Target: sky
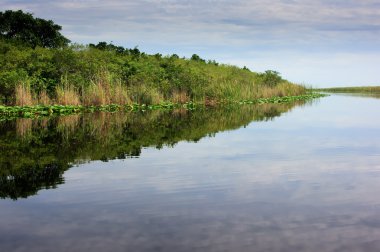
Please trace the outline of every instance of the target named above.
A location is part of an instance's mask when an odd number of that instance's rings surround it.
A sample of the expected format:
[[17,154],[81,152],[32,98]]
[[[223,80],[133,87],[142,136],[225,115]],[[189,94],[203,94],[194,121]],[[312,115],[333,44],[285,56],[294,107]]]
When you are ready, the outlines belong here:
[[262,72],[266,70],[276,70],[286,79],[298,83],[316,87],[349,86],[380,85],[379,71],[380,61],[380,0],[273,0],[269,1],[257,0],[99,0],[62,0],[58,1],[38,0],[0,0],[0,10],[21,10],[32,13],[37,17],[52,20],[63,27],[62,34],[74,42],[87,44],[104,41],[130,48],[137,46],[142,51],[149,53],[161,53],[165,55],[176,53],[180,56],[190,57],[194,52],[205,59],[215,60],[222,63],[248,67],[253,71]]

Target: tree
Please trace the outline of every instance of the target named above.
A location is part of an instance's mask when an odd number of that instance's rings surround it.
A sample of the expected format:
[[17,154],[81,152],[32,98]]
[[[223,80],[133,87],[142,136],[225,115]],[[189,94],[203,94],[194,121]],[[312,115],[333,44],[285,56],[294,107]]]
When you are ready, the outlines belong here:
[[8,40],[20,42],[34,48],[38,46],[49,48],[57,48],[67,46],[70,41],[61,34],[60,31],[62,27],[56,24],[51,20],[46,20],[39,18],[34,18],[31,13],[25,13],[21,10],[16,11],[8,10],[4,12],[0,12],[0,37]]
[[268,70],[263,73],[259,74],[260,79],[261,77],[262,84],[266,86],[273,87],[277,86],[281,81],[283,81],[282,77],[281,77],[279,72],[271,70]]
[[206,61],[199,56],[200,55],[194,54],[193,54],[191,58],[191,60],[200,62],[204,62]]
[[121,46],[117,46],[111,43],[107,44],[109,43],[102,41],[103,42],[98,42],[98,44],[97,45],[90,43],[89,46],[91,48],[95,48],[99,50],[106,51],[114,51],[119,54],[123,54],[123,53],[127,54],[129,53],[125,48]]

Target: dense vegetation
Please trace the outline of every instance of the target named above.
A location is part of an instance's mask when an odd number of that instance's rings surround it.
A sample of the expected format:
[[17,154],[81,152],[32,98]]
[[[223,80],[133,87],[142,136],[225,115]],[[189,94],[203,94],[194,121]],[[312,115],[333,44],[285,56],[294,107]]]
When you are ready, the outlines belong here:
[[[0,42],[0,104],[15,105],[21,106],[43,104],[79,105],[132,104],[158,104],[163,102],[184,103],[191,101],[196,103],[213,104],[226,101],[251,100],[262,97],[289,96],[299,95],[305,93],[305,88],[282,79],[278,72],[270,71],[263,73],[255,73],[246,68],[220,64],[214,61],[206,60],[195,54],[189,59],[181,58],[176,54],[164,56],[160,54],[151,55],[141,52],[137,47],[129,49],[104,42],[96,44],[82,45],[72,44],[67,46],[68,40],[59,33],[60,28],[51,21],[36,19],[30,14],[26,14],[21,11],[15,12],[6,11],[0,14],[2,20]],[[46,30],[52,31],[47,35],[38,33]],[[29,26],[19,25],[26,23],[19,20],[28,20]],[[47,36],[52,39],[41,40]],[[37,28],[41,26],[50,28]],[[37,32],[31,35],[31,31]]]
[[73,165],[90,160],[103,160],[120,159],[139,156],[142,148],[150,146],[158,148],[175,145],[178,141],[197,141],[206,136],[212,136],[218,132],[242,127],[253,121],[269,120],[288,111],[297,104],[303,104],[304,100],[294,103],[272,104],[264,104],[260,106],[228,106],[208,108],[204,107],[194,111],[184,109],[109,113],[88,113],[65,116],[34,119],[22,118],[15,120],[0,121],[0,174],[0,198],[11,198],[15,199],[32,195],[42,188],[53,188],[59,184],[64,182],[63,173]]

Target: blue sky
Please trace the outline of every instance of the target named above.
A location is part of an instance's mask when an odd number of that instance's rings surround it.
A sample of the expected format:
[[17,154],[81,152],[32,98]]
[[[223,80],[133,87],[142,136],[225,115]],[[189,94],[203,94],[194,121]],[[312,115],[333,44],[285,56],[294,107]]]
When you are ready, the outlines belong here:
[[127,47],[138,46],[140,50],[150,53],[175,54],[188,57],[195,53],[206,59],[214,59],[220,62],[248,67],[252,70],[261,72],[270,69],[279,71],[283,77],[295,82],[320,87],[354,85],[380,85],[379,71],[380,61],[380,0],[273,0],[269,1],[251,0],[139,0],[64,0],[58,1],[36,0],[0,0],[0,10],[21,9],[42,18],[49,19],[64,27],[62,33],[74,42],[83,43],[95,43],[103,40]]

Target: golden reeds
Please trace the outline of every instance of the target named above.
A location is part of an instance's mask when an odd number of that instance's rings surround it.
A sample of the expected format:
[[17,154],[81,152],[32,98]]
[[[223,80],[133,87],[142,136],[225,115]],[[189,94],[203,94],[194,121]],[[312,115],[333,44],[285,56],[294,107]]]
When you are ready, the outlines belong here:
[[81,103],[79,94],[77,92],[72,86],[68,85],[63,85],[65,86],[57,86],[56,89],[56,102],[61,105],[80,105]]
[[128,94],[127,88],[120,83],[122,82],[118,81],[113,87],[111,98],[111,102],[115,104],[123,105],[130,104],[131,102],[131,100]]
[[20,83],[20,84],[16,86],[15,91],[15,105],[20,106],[30,106],[35,104],[36,103],[34,99],[29,85],[24,83]]

